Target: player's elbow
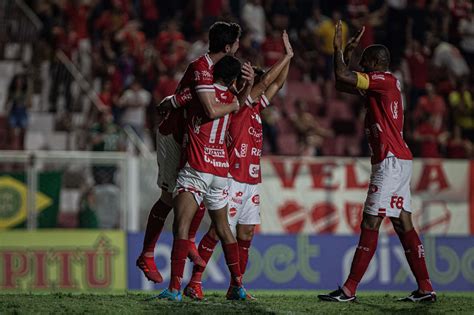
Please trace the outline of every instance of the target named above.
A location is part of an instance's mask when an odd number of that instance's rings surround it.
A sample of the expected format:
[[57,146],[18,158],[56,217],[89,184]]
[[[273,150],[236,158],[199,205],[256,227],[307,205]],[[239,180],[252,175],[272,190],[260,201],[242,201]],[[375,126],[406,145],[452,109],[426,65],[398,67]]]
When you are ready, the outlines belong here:
[[211,119],[216,119],[217,117],[218,119],[217,114],[213,109],[210,109],[206,108],[205,111],[206,115]]

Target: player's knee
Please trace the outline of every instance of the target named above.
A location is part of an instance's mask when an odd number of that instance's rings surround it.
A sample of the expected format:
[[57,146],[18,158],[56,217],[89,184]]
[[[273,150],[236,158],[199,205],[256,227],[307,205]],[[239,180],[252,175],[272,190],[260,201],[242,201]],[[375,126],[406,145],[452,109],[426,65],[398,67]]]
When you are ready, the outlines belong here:
[[254,233],[255,229],[255,225],[239,225],[237,228],[237,234],[239,239],[244,240],[248,240],[248,241],[252,240]]
[[171,207],[173,206],[173,199],[172,194],[166,191],[162,191],[162,193],[160,197],[160,200],[167,205]]
[[211,225],[208,232],[207,233],[208,236],[216,240],[220,239],[219,238],[218,236],[215,228],[214,225]]
[[378,231],[380,227],[382,220],[382,218],[376,216],[368,215],[364,214],[363,219],[361,223],[361,228],[364,229],[374,230]]

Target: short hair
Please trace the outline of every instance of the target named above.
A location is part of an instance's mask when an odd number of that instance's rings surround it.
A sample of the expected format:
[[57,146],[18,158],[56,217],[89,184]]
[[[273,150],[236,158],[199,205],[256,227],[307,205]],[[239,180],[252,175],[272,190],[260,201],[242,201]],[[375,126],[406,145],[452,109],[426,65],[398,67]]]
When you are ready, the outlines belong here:
[[375,61],[378,65],[385,66],[388,68],[390,65],[390,53],[387,47],[383,45],[377,44],[375,45],[371,45],[366,48],[363,53],[363,59],[364,57],[367,61],[372,60],[370,61]]
[[209,32],[209,51],[212,53],[224,52],[226,45],[231,45],[240,37],[241,33],[241,29],[239,25],[235,23],[220,22],[215,23],[210,27]]
[[241,71],[241,62],[236,58],[227,54],[214,65],[213,74],[215,81],[219,80],[223,81],[226,86],[230,85],[233,81],[237,78]]

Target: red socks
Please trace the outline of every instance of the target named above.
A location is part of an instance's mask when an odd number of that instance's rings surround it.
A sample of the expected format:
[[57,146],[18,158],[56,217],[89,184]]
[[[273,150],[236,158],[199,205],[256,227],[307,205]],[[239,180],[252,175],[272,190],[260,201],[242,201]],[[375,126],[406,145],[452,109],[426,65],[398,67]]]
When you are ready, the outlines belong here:
[[156,243],[161,233],[166,219],[168,215],[172,208],[166,204],[160,199],[155,203],[150,211],[148,218],[145,235],[143,243],[143,248],[142,253],[151,253],[153,254]]
[[424,249],[422,244],[416,231],[413,229],[403,234],[398,234],[403,247],[405,250],[405,254],[410,267],[415,277],[418,284],[419,290],[432,292],[433,290],[432,286],[427,269],[425,261]]
[[378,231],[362,228],[359,243],[357,248],[353,259],[349,276],[344,285],[345,288],[350,291],[351,295],[354,296],[358,285],[367,269],[370,262],[375,252],[377,246],[378,236]]
[[[207,263],[210,259],[212,255],[216,245],[219,242],[213,238],[207,233],[206,234],[201,241],[198,248],[199,256]],[[193,270],[193,272],[191,280],[193,282],[199,282],[200,284],[202,277],[202,273],[204,272],[205,268],[197,265],[194,265]]]
[[195,214],[193,219],[190,225],[189,231],[188,238],[194,242],[197,230],[198,230],[201,222],[205,214],[206,209],[203,203],[201,203],[196,213]]
[[184,270],[185,264],[189,249],[189,240],[185,239],[174,239],[173,246],[171,254],[171,275],[169,287],[169,290],[175,290],[179,291],[181,287],[181,281],[183,277]]
[[245,274],[247,264],[249,255],[249,250],[251,245],[251,241],[249,240],[242,240],[238,238],[237,239],[239,249],[240,267],[240,271],[242,275]]
[[237,242],[229,244],[222,244],[223,249],[227,265],[231,274],[231,285],[236,286],[242,286],[242,275],[240,270],[239,255],[239,247]]

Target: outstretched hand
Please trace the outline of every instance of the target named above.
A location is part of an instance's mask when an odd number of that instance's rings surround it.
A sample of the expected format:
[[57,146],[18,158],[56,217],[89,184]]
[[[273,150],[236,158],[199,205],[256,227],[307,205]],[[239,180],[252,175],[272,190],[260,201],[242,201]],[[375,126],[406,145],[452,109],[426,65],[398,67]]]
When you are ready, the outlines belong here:
[[285,49],[285,52],[291,59],[294,55],[293,49],[289,40],[289,37],[285,29],[282,35],[282,36],[282,37]]
[[365,26],[361,27],[356,33],[348,42],[345,49],[353,50],[354,49],[359,45],[360,40],[363,35],[365,30]]
[[333,43],[334,50],[337,51],[342,49],[342,22],[340,19],[336,24],[335,29],[335,33]]
[[253,85],[254,79],[255,74],[252,66],[250,62],[245,62],[242,66],[242,71],[241,69],[242,75],[242,77],[248,84]]

